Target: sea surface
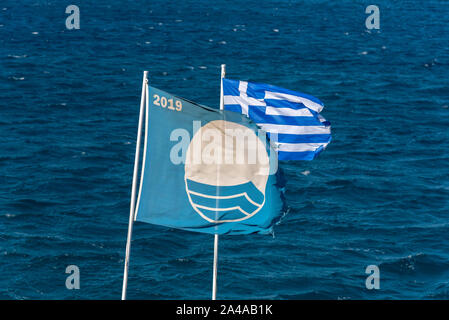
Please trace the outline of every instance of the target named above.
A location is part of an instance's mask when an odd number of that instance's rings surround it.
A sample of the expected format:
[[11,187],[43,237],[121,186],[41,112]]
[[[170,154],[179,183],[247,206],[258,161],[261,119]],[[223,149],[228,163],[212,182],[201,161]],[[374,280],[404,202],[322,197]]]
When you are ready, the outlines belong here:
[[[219,244],[218,299],[449,299],[449,1],[336,1],[230,0],[136,1],[101,0],[93,1],[2,0],[0,4],[0,299],[120,299],[142,75],[148,69],[151,85],[214,108],[219,104],[220,64],[226,63],[228,78],[267,83],[314,95],[326,104],[322,115],[332,123],[333,141],[315,161],[281,163],[287,179],[287,200],[291,210],[272,235],[222,236]],[[133,235],[128,293],[130,299],[211,299],[213,236],[136,222]],[[372,3],[380,8],[380,30],[367,30],[365,8]],[[67,5],[76,4],[80,10],[80,30],[68,30],[65,25]],[[66,269],[71,264],[80,269],[80,290],[66,290]],[[380,289],[367,290],[365,283],[368,265],[378,265],[380,272]]]

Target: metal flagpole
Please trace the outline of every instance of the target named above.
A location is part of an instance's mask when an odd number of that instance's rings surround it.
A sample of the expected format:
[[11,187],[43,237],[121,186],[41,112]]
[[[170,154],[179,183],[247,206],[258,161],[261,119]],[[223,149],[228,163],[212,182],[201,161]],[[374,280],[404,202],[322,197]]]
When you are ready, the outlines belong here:
[[126,300],[126,295],[128,275],[129,262],[131,245],[132,231],[134,219],[135,207],[135,203],[137,183],[136,184],[140,154],[141,137],[143,120],[144,107],[146,99],[146,90],[148,83],[147,74],[148,76],[148,71],[144,71],[143,78],[141,98],[139,118],[136,147],[134,167],[132,185],[131,197],[129,222],[127,238],[124,272],[122,292],[121,300]]
[[[216,300],[217,282],[217,273],[218,251],[218,242],[219,238],[218,234],[214,234],[214,251],[213,272],[213,277],[212,296],[212,300]],[[222,63],[221,68],[221,75],[220,96],[220,110],[224,110],[223,86],[223,78],[225,78],[226,69],[226,65]]]

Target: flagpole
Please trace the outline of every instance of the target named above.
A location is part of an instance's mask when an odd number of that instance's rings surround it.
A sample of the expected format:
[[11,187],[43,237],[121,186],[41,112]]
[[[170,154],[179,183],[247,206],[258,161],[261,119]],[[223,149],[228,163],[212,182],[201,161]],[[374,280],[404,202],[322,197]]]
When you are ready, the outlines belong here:
[[[214,234],[214,251],[213,272],[213,277],[212,296],[212,300],[216,300],[217,282],[217,274],[218,252],[218,242],[219,238],[218,234]],[[222,63],[221,68],[221,72],[220,99],[220,110],[224,110],[223,86],[223,78],[225,78],[226,69],[226,65]]]
[[148,71],[144,71],[143,78],[141,97],[140,109],[137,136],[135,158],[133,175],[131,197],[129,222],[127,238],[126,250],[124,270],[122,293],[121,300],[126,300],[126,296],[128,277],[129,260],[130,256],[131,243],[133,224],[134,221],[135,205],[137,182],[138,167],[139,163],[140,155],[141,135],[142,131],[143,119],[144,108],[146,99],[146,88],[148,84]]

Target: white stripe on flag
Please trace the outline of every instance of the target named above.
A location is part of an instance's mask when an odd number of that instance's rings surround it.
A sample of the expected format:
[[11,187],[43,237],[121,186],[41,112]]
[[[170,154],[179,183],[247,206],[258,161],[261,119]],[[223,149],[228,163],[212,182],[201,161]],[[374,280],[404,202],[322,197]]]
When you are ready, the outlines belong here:
[[289,116],[294,117],[298,116],[302,116],[311,117],[313,116],[311,112],[310,112],[308,108],[297,109],[285,108],[279,108],[268,106],[267,105],[266,111],[266,115],[270,115]]
[[254,98],[243,96],[237,96],[225,95],[224,98],[224,104],[227,105],[240,105],[242,104],[256,106],[266,106],[266,104],[263,100],[259,100]]
[[328,121],[320,114],[318,114],[318,119],[319,117],[320,122],[323,122],[321,123]]
[[265,98],[263,99],[285,100],[292,102],[305,104],[304,105],[307,107],[317,112],[321,112],[323,108],[323,106],[306,98],[288,94],[276,92],[265,91]]
[[275,143],[275,151],[293,152],[314,151],[318,149],[319,147],[323,146],[324,149],[326,147],[328,143],[296,143],[298,144],[292,143]]
[[243,93],[245,96],[247,93],[248,82],[246,81],[239,81],[239,86],[238,88],[241,94]]
[[239,83],[239,88],[241,102],[240,103],[242,111],[242,114],[248,116],[249,110],[248,111],[249,105],[249,103],[245,100],[248,99],[247,93],[247,89],[248,83],[249,82],[241,81]]
[[271,133],[288,134],[294,134],[298,135],[305,134],[330,134],[330,127],[320,126],[301,126],[289,125],[267,124],[259,124],[263,130]]

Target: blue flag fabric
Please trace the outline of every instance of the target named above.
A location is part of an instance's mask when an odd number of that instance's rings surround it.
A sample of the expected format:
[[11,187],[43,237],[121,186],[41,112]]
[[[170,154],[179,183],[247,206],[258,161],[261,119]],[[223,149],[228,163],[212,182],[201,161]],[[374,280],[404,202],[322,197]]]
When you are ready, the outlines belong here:
[[283,197],[283,185],[281,181],[281,174],[277,169],[277,157],[267,138],[260,133],[256,124],[241,114],[209,108],[183,99],[153,87],[149,87],[149,104],[147,108],[147,119],[141,181],[137,200],[135,220],[175,228],[213,234],[233,234],[270,233],[274,224],[280,219],[285,208]]
[[223,79],[224,105],[225,109],[246,115],[267,132],[275,149],[278,153],[279,160],[313,160],[320,152],[324,150],[331,140],[330,123],[319,114],[323,108],[323,103],[315,97],[275,86],[228,79]]

